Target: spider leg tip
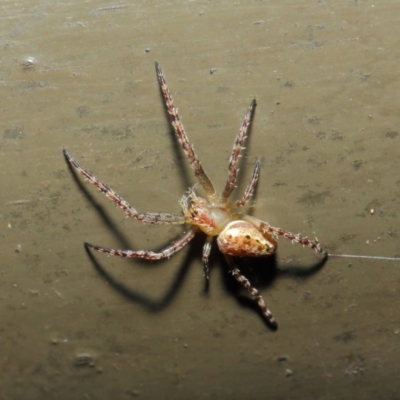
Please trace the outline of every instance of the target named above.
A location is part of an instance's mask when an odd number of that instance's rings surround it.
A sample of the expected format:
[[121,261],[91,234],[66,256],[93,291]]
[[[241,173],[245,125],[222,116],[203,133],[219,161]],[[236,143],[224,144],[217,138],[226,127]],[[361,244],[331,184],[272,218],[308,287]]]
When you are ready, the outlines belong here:
[[276,331],[278,329],[278,325],[276,321],[274,319],[273,321],[269,321],[269,323],[271,327],[272,330]]

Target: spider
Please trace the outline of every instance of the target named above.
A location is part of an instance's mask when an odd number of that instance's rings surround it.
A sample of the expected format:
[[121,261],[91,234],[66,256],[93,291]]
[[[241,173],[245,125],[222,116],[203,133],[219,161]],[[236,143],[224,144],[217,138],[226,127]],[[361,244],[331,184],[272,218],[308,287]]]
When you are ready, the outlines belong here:
[[203,232],[206,236],[202,254],[202,260],[205,278],[209,280],[209,257],[213,241],[216,239],[219,249],[223,254],[233,276],[247,291],[258,306],[269,324],[273,327],[277,327],[276,321],[260,293],[240,271],[234,261],[234,257],[267,257],[277,250],[277,237],[282,236],[292,241],[308,247],[319,253],[327,254],[321,247],[317,239],[313,241],[305,237],[287,231],[239,211],[241,207],[246,206],[252,196],[259,178],[261,162],[257,160],[249,183],[240,199],[233,202],[229,199],[236,185],[238,172],[238,163],[256,104],[255,98],[250,104],[235,140],[229,162],[227,181],[221,195],[218,195],[188,139],[176,107],[175,107],[160,65],[156,61],[155,66],[159,84],[174,132],[200,185],[204,190],[206,198],[198,197],[195,184],[179,201],[184,215],[175,215],[164,213],[140,213],[108,186],[78,164],[65,147],[63,150],[64,156],[73,167],[108,198],[115,203],[130,217],[143,223],[156,224],[187,224],[190,228],[165,248],[157,252],[142,250],[124,250],[107,248],[87,243],[85,245],[100,252],[127,258],[140,258],[150,260],[157,260],[170,257],[189,243],[197,232]]

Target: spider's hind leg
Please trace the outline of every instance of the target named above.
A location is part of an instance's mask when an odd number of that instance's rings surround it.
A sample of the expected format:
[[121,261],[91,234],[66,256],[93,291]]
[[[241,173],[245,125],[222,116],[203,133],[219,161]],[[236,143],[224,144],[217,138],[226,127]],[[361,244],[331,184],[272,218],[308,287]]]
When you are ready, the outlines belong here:
[[313,250],[317,253],[321,253],[327,256],[327,251],[323,249],[316,237],[315,240],[311,240],[307,237],[299,234],[295,234],[284,229],[270,225],[269,223],[249,215],[244,215],[243,219],[251,223],[264,234],[268,235],[272,235],[276,237],[281,236],[289,240],[293,243],[297,243],[303,246],[308,247]]
[[262,313],[267,320],[270,325],[275,329],[277,328],[277,323],[271,312],[267,306],[263,298],[260,293],[256,288],[252,286],[250,282],[240,271],[233,261],[232,257],[225,255],[226,260],[231,270],[232,275],[248,292],[251,296],[257,303],[262,312]]
[[150,260],[158,260],[171,257],[175,253],[180,250],[192,240],[197,230],[196,228],[191,228],[165,248],[158,252],[149,251],[145,250],[122,250],[118,249],[106,248],[85,242],[85,246],[91,248],[100,252],[108,254],[114,256],[129,258],[138,258]]

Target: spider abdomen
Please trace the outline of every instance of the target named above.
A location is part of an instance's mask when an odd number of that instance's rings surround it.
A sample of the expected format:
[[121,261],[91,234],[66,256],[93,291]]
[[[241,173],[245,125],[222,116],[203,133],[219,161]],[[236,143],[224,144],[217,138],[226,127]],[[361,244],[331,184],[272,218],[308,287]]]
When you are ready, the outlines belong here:
[[263,234],[253,225],[249,222],[241,220],[237,220],[229,223],[220,234],[217,239],[218,246],[222,253],[237,257],[254,257],[267,256],[273,254],[277,247],[277,242],[269,235],[265,233]]

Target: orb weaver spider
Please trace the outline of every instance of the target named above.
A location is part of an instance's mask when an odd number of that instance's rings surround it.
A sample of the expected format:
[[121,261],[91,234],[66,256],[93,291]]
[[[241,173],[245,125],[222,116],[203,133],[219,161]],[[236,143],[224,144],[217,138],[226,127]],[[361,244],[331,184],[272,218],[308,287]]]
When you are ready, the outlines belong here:
[[305,237],[292,233],[249,215],[241,213],[239,209],[247,204],[252,196],[259,177],[261,164],[259,160],[255,164],[251,179],[240,200],[231,203],[229,199],[236,185],[238,172],[238,163],[256,104],[255,99],[251,102],[235,140],[229,162],[228,177],[223,193],[218,196],[212,183],[203,168],[189,141],[166,83],[164,75],[160,65],[156,62],[156,70],[159,84],[170,119],[176,136],[199,183],[205,191],[206,198],[199,197],[196,192],[196,185],[190,188],[179,201],[184,215],[175,215],[164,213],[140,213],[104,183],[80,166],[70,154],[66,148],[63,149],[64,156],[73,167],[108,198],[115,203],[130,217],[143,223],[156,224],[186,224],[191,227],[167,247],[158,252],[142,250],[123,250],[107,248],[87,243],[85,245],[98,251],[112,255],[129,258],[140,258],[150,260],[156,260],[168,258],[188,244],[194,237],[197,232],[205,232],[206,238],[202,254],[202,259],[205,278],[209,280],[209,257],[212,245],[215,238],[219,249],[224,255],[233,277],[244,287],[255,301],[266,319],[272,327],[277,327],[277,323],[260,293],[240,271],[234,261],[234,257],[262,257],[272,255],[277,249],[276,237],[280,236],[310,248],[319,253],[327,254],[321,247],[317,239],[313,241]]

